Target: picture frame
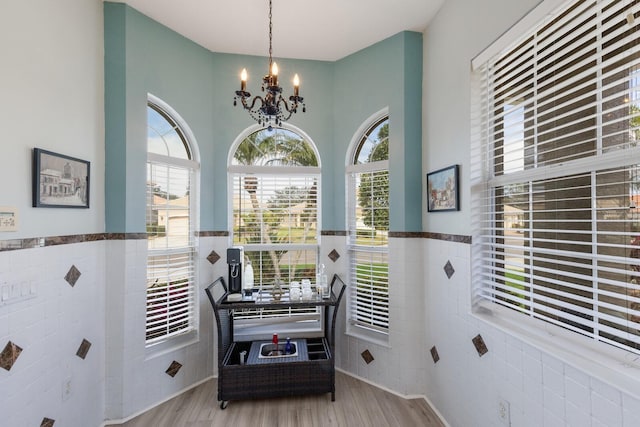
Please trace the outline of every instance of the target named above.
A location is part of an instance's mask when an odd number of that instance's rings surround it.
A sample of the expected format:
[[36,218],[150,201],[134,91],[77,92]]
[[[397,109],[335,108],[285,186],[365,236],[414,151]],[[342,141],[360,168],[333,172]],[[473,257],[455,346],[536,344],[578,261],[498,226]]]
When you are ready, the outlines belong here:
[[454,165],[428,173],[426,177],[427,193],[427,208],[428,212],[456,211],[460,211],[459,198],[459,165]]
[[80,159],[38,148],[33,148],[32,187],[33,207],[70,208],[89,208],[90,184],[90,162]]

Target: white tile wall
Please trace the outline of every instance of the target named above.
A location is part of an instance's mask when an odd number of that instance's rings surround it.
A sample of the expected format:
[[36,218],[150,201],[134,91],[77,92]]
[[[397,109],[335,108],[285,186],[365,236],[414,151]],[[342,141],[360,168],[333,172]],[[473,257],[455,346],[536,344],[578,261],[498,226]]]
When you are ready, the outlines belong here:
[[622,425],[622,397],[619,391],[593,378],[591,380],[591,390],[592,418],[602,423],[612,425]]
[[591,422],[589,413],[584,411],[581,407],[568,400],[566,402],[566,424],[569,426],[589,426]]
[[[539,350],[529,343],[508,334],[470,315],[470,275],[458,271],[468,272],[470,263],[470,245],[424,238],[423,256],[427,289],[424,307],[426,314],[427,347],[436,344],[442,360],[436,364],[426,364],[428,382],[423,386],[423,391],[452,426],[492,427],[501,425],[495,409],[500,398],[510,402],[511,425],[515,427],[584,426],[640,426],[640,402],[636,399],[545,352]],[[480,333],[489,348],[489,353],[479,357],[469,340]],[[442,279],[441,271],[446,258],[450,258],[456,272],[451,280]]]
[[[14,283],[26,281],[36,286],[37,294],[32,298],[0,306],[0,348],[10,340],[24,349],[11,370],[0,369],[0,387],[2,394],[0,401],[0,426],[38,426],[45,417],[55,420],[56,424],[73,427],[96,426],[102,424],[105,383],[104,370],[105,331],[104,278],[104,242],[92,242],[15,251],[0,252],[0,282]],[[75,286],[71,287],[63,278],[73,264],[82,273]],[[84,360],[75,355],[84,337],[92,344]],[[70,395],[63,397],[63,384],[71,379]]]
[[[390,293],[390,337],[388,346],[378,344],[346,335],[339,338],[336,344],[337,350],[336,366],[365,379],[405,395],[423,395],[423,386],[426,381],[426,363],[431,361],[430,348],[425,346],[424,311],[422,307],[425,285],[421,256],[422,248],[421,239],[405,239],[391,238],[390,243],[390,267],[389,271]],[[342,256],[335,265],[327,266],[342,276],[344,280],[348,280],[347,269],[347,256],[344,237],[323,237],[321,253],[328,253],[335,247]],[[375,360],[367,365],[360,354],[367,349],[371,352]],[[339,325],[339,331],[345,333],[345,324],[343,320]],[[342,310],[344,312],[348,301],[345,299]],[[455,291],[451,297],[455,301]]]
[[[85,243],[15,251],[0,252],[0,282],[9,284],[27,282],[35,286],[36,297],[0,305],[0,348],[10,340],[24,349],[11,371],[0,369],[0,387],[4,394],[0,402],[0,425],[15,426],[38,426],[44,417],[54,419],[57,425],[86,427],[101,425],[104,419],[119,419],[157,403],[198,381],[213,374],[214,358],[211,308],[203,292],[199,295],[201,333],[197,343],[146,362],[144,347],[144,297],[146,242],[138,240]],[[201,240],[199,277],[202,290],[212,279],[224,273],[223,259],[213,266],[205,259],[213,248],[222,254],[226,246],[226,238],[205,238]],[[163,372],[175,357],[185,365],[174,380]],[[64,280],[64,276],[73,264],[80,270],[81,276],[73,288]],[[83,338],[88,339],[92,345],[84,361],[75,355]],[[72,383],[70,397],[63,397],[63,385],[70,378]],[[105,259],[109,267],[106,275]]]
[[[226,264],[224,258],[227,245],[227,237],[208,237],[199,239],[197,280],[200,286],[197,294],[199,310],[199,334],[195,342],[167,349],[156,354],[145,349],[145,334],[144,330],[146,287],[146,240],[111,241],[107,257],[109,283],[114,284],[107,289],[107,327],[108,357],[106,362],[107,384],[105,408],[107,419],[114,420],[125,419],[158,404],[185,389],[213,375],[215,361],[213,312],[203,289],[216,277],[226,274]],[[174,360],[184,365],[175,377],[171,377],[164,372]],[[223,257],[213,266],[206,258],[213,249]]]
[[[338,274],[347,284],[348,270],[347,260],[346,241],[345,237],[341,236],[321,236],[321,244],[319,262],[325,265],[327,275],[330,279],[334,274]],[[345,329],[345,307],[347,303],[347,289],[341,303],[341,307],[336,320],[336,333],[338,336],[336,342],[336,351],[335,358],[337,367],[350,365],[349,359],[355,351],[351,349],[352,342],[347,337],[343,336]],[[334,263],[327,255],[334,249],[341,255]]]
[[640,415],[640,405],[638,401],[628,396],[624,395],[622,396],[623,402],[622,406],[623,408],[623,427],[631,427],[639,425]]
[[[0,369],[0,387],[6,392],[0,402],[1,425],[20,426],[38,425],[46,417],[56,420],[56,426],[99,426],[104,419],[122,419],[153,406],[215,372],[213,316],[203,288],[216,277],[227,274],[224,259],[227,237],[200,238],[199,267],[200,333],[198,342],[149,358],[144,349],[144,316],[145,242],[136,240],[86,243],[0,253],[0,282],[25,281],[36,283],[36,297],[0,306],[0,346],[11,340],[25,349],[10,372]],[[470,315],[470,288],[469,245],[426,239],[391,239],[391,338],[389,347],[344,335],[346,299],[338,318],[337,367],[403,395],[426,395],[451,426],[499,426],[497,403],[500,398],[509,401],[512,426],[640,426],[640,401],[537,348]],[[329,274],[337,273],[347,279],[345,237],[323,236],[321,254]],[[68,286],[63,277],[73,264],[83,273],[75,287]],[[470,340],[480,333],[490,351],[480,358]],[[85,361],[74,355],[83,337],[93,344]],[[174,379],[163,373],[174,359],[185,365]],[[212,266],[205,257],[214,249],[224,257]],[[443,266],[449,259],[456,270],[451,280],[444,275]],[[376,359],[368,366],[359,354],[368,348]],[[435,365],[428,350],[435,345],[442,359]],[[63,396],[63,384],[71,378],[73,390],[68,398]],[[336,263],[325,257],[334,247],[342,256]]]

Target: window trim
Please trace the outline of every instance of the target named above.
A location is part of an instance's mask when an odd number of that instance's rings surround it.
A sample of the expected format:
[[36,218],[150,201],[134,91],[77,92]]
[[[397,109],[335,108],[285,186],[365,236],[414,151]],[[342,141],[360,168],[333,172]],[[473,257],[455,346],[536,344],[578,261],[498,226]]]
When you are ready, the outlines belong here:
[[[192,161],[195,162],[195,170],[199,171],[201,162],[197,141],[190,127],[182,117],[175,109],[158,97],[150,93],[147,93],[147,105],[150,103],[154,104],[162,109],[166,113],[170,114],[172,119],[176,123],[183,133],[189,145],[190,152]],[[199,184],[199,174],[197,174],[197,184]]]
[[[161,110],[162,117],[168,115],[171,120],[180,130],[185,140],[185,148],[190,156],[191,160],[162,155],[146,151],[145,169],[152,163],[182,167],[189,170],[190,189],[189,206],[190,228],[189,232],[192,240],[193,286],[192,292],[193,304],[193,313],[192,317],[193,327],[182,333],[168,336],[150,343],[146,340],[146,325],[145,329],[145,359],[155,358],[166,353],[192,344],[199,341],[200,331],[199,325],[200,309],[198,257],[199,252],[197,231],[199,226],[200,157],[197,142],[191,129],[181,116],[168,104],[153,94],[147,93],[146,109],[150,107]],[[145,270],[148,266],[148,259],[149,255],[147,246]],[[145,305],[147,300],[145,288]],[[146,321],[146,309],[144,320]]]
[[558,9],[564,6],[567,0],[543,0],[538,4],[500,36],[471,60],[472,71],[476,71],[481,66],[491,58],[504,50],[508,49],[520,40],[523,34],[530,32],[532,28],[556,15]]
[[[386,170],[390,175],[390,168],[389,159],[370,163],[356,165],[356,151],[366,133],[385,119],[391,124],[391,119],[388,105],[373,114],[363,121],[353,135],[346,152],[345,161],[345,189],[346,201],[345,222],[347,230],[346,247],[348,258],[348,267],[350,276],[351,265],[352,247],[349,242],[351,208],[354,207],[353,196],[353,189],[351,183],[351,174],[356,173],[368,173]],[[350,320],[351,315],[350,309],[353,297],[352,292],[347,292],[345,334],[360,339],[385,347],[390,347],[391,323],[391,293],[388,289],[387,295],[389,306],[389,316],[387,320],[389,326],[386,332],[360,325]],[[389,243],[387,242],[386,249],[387,257],[389,257]],[[391,276],[388,271],[387,281]]]
[[[355,152],[364,134],[376,123],[386,117],[391,121],[391,118],[389,112],[389,107],[387,106],[376,112],[363,121],[356,131],[353,135],[346,152],[345,161],[345,168],[349,169],[354,166],[355,157]],[[344,218],[348,219],[348,215]]]
[[[530,316],[526,316],[498,304],[476,298],[477,290],[483,285],[472,280],[470,290],[471,315],[502,332],[557,358],[562,362],[582,370],[591,376],[636,398],[640,398],[640,358],[637,354]],[[471,152],[478,156],[471,164],[470,177],[472,216],[488,215],[482,208],[482,193],[489,188],[512,182],[513,178],[507,174],[487,180],[484,166],[490,162],[483,146],[481,131],[480,112],[483,105],[481,101],[479,68],[492,57],[512,47],[526,35],[532,33],[533,28],[554,18],[559,7],[563,9],[570,3],[566,0],[545,0],[519,22],[472,60],[471,135]],[[585,165],[594,163],[594,157],[574,160],[568,164],[557,164],[555,168],[528,170],[518,176],[521,180],[535,181],[553,176],[566,176],[585,171]],[[615,167],[622,167],[619,160],[633,156],[638,156],[638,148],[609,153],[596,157],[599,166],[594,171],[601,171]],[[480,220],[474,224],[470,256],[472,265],[482,258],[482,235],[479,229]]]
[[[256,132],[266,130],[265,126],[254,124],[246,128],[236,137],[229,150],[227,158],[227,194],[234,195],[235,176],[249,173],[258,176],[296,176],[313,177],[317,178],[316,239],[316,244],[306,243],[293,243],[287,244],[287,248],[305,250],[314,250],[316,254],[316,274],[320,263],[322,211],[322,189],[321,158],[317,147],[312,138],[305,132],[299,128],[288,123],[283,123],[277,127],[294,133],[303,139],[312,149],[317,161],[318,166],[262,166],[233,164],[235,154],[239,147],[246,138]],[[312,328],[300,321],[299,316],[266,317],[262,319],[235,319],[234,322],[237,326],[236,335],[243,340],[249,340],[264,339],[276,330],[280,333],[293,338],[298,338],[320,336],[324,335],[324,311],[317,309],[316,320]],[[234,240],[234,214],[233,197],[229,197],[227,208],[229,230],[228,243],[229,247],[238,245]],[[250,249],[254,251],[267,251],[273,248],[278,250],[278,246],[262,244],[252,244]],[[244,246],[245,252],[248,246]]]
[[[257,124],[253,124],[245,129],[240,133],[238,135],[232,144],[229,150],[226,163],[228,172],[237,168],[242,168],[247,166],[241,165],[233,165],[234,155],[241,143],[250,135],[265,128],[265,127]],[[296,133],[301,136],[306,140],[310,142],[316,156],[318,163],[318,170],[322,169],[321,157],[317,147],[312,138],[305,132],[301,129],[284,121],[278,128],[284,129]],[[307,171],[312,167],[302,167]],[[258,166],[253,166],[254,168]]]

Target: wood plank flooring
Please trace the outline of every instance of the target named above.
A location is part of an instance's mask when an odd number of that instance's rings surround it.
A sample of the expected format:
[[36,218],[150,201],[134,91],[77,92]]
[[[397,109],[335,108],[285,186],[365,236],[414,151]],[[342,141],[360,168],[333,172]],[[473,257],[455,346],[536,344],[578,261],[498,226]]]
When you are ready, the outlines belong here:
[[341,426],[358,427],[410,426],[445,427],[424,399],[404,399],[342,373],[336,371],[336,402],[331,402],[330,393],[312,396],[241,401],[231,401],[225,410],[221,410],[217,398],[217,379],[212,379],[119,426],[122,427],[224,427],[228,426],[275,427],[310,427]]

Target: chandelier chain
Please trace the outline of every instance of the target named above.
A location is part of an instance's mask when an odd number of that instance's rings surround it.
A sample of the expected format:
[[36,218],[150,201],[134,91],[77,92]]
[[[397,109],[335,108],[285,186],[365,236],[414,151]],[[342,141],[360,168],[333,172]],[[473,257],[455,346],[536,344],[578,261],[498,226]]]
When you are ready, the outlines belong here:
[[272,20],[272,0],[269,0],[269,70],[271,70],[273,60],[272,59],[272,31],[273,27]]

